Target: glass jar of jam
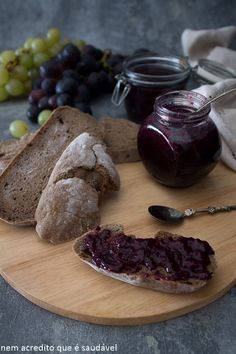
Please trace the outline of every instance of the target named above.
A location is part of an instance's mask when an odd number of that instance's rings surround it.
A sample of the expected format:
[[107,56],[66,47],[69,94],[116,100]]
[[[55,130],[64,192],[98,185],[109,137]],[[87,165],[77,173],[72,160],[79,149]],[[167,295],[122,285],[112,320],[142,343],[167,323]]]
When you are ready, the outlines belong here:
[[120,105],[123,100],[125,101],[125,105],[129,118],[137,123],[141,123],[152,111],[156,97],[168,91],[179,90],[184,89],[190,74],[191,68],[186,57],[182,57],[153,55],[149,53],[130,57],[124,61],[122,73],[115,77],[118,81],[112,96],[112,102],[116,105]]
[[149,173],[161,183],[173,187],[185,187],[193,184],[213,170],[220,157],[221,151],[221,142],[217,128],[215,124],[209,116],[210,108],[211,107],[207,106],[199,112],[196,111],[208,100],[202,95],[192,91],[175,91],[163,95],[155,99],[154,112],[146,118],[140,128],[137,141],[139,153],[144,165]]

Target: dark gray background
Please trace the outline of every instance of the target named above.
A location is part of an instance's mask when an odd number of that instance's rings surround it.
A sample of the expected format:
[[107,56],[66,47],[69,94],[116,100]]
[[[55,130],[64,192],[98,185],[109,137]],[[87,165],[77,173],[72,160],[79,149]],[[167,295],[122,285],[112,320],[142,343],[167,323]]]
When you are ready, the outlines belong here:
[[145,47],[165,53],[181,54],[180,41],[180,35],[186,27],[194,29],[211,28],[235,24],[236,14],[236,8],[234,0],[178,0],[121,0],[117,1],[103,0],[43,0],[39,1],[25,0],[5,0],[0,2],[1,24],[1,38],[0,49],[4,49],[8,46],[13,48],[21,46],[26,38],[32,36],[44,35],[47,29],[54,25],[61,28],[65,38],[75,39],[82,38],[102,48],[109,47],[119,51],[130,52],[138,47]]
[[[104,0],[0,0],[0,50],[21,47],[26,38],[32,36],[43,36],[49,27],[58,26],[61,30],[65,38],[78,39],[82,38],[88,42],[102,48],[111,48],[120,52],[130,53],[138,47],[146,47],[164,54],[181,54],[180,35],[186,27],[194,29],[211,28],[236,24],[236,6],[234,0],[182,0],[178,1],[170,0],[122,0],[118,1]],[[196,354],[231,354],[236,352],[236,340],[235,336],[236,324],[236,288],[232,289],[228,294],[206,307],[191,314],[172,320],[157,324],[133,327],[112,327],[93,325],[67,319],[50,313],[32,304],[16,292],[0,277],[0,345],[37,345],[42,344],[55,345],[98,344],[100,343],[113,344],[118,343],[118,354],[160,354],[165,353]],[[1,136],[7,138],[9,121],[18,118],[24,119],[27,105],[26,101],[16,101],[0,104],[0,124]],[[95,117],[107,114],[118,116],[125,115],[123,108],[116,110],[111,106],[109,100],[103,99],[93,105]]]

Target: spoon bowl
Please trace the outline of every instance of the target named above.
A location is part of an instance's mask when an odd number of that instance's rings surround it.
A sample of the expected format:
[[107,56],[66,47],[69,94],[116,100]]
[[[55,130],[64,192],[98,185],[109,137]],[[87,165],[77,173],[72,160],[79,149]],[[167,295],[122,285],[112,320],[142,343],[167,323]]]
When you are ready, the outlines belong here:
[[183,222],[184,218],[193,216],[197,214],[203,213],[214,214],[220,212],[228,212],[232,210],[236,210],[236,205],[222,206],[212,207],[214,206],[209,206],[206,208],[201,208],[195,209],[191,208],[187,209],[183,212],[171,207],[159,205],[151,205],[153,206],[149,206],[148,210],[151,215],[156,219],[161,222],[166,223],[170,223],[175,224]]
[[149,213],[156,219],[161,222],[167,223],[171,223],[175,224],[178,223],[183,222],[184,218],[184,213],[174,208],[169,207],[165,206],[157,205],[153,205],[148,208]]

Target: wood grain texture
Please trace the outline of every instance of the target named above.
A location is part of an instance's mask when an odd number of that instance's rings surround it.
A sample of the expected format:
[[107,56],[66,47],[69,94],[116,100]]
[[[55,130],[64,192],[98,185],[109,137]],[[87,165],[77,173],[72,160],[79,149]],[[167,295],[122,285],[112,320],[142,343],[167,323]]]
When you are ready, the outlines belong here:
[[160,204],[172,206],[182,210],[191,207],[199,207],[211,205],[236,204],[236,181],[235,174],[221,163],[216,169],[206,178],[194,186],[183,189],[168,188],[157,183],[147,174],[141,163],[121,164],[118,168],[121,178],[122,187],[120,193],[111,193],[105,197],[101,205],[102,223],[123,223],[126,233],[133,233],[141,237],[153,236],[159,229],[189,236],[198,237],[208,241],[215,250],[218,267],[214,278],[201,290],[195,293],[178,295],[161,293],[146,289],[136,287],[101,275],[79,260],[78,256],[72,251],[72,242],[56,246],[41,241],[32,227],[16,227],[0,222],[0,266],[2,276],[19,292],[36,304],[48,310],[64,316],[93,323],[117,325],[129,325],[142,324],[161,321],[181,315],[199,308],[213,301],[225,293],[236,281],[236,270],[235,266],[236,256],[236,212],[199,216],[186,220],[183,224],[176,226],[157,223],[147,212],[147,207],[152,204]]

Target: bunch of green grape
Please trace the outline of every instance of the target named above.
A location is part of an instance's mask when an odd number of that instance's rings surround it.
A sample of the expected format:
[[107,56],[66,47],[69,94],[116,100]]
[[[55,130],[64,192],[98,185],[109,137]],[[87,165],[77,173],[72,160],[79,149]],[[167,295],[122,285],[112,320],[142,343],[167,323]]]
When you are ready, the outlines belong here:
[[52,28],[47,33],[46,38],[28,38],[25,42],[22,49],[20,48],[14,51],[10,50],[3,51],[0,55],[0,102],[5,100],[9,97],[16,97],[26,95],[31,91],[32,81],[39,76],[39,66],[46,61],[47,61],[58,54],[66,43],[66,41],[62,41],[60,31],[56,28]]

